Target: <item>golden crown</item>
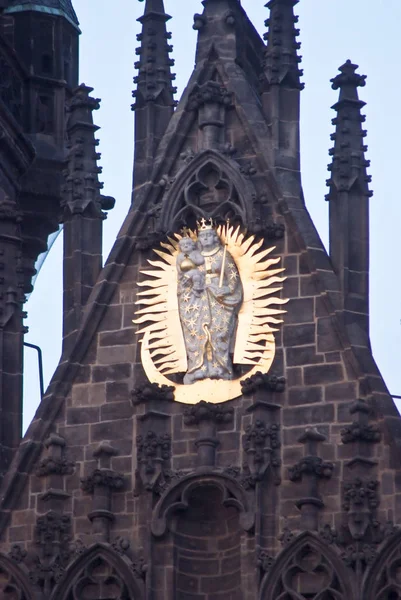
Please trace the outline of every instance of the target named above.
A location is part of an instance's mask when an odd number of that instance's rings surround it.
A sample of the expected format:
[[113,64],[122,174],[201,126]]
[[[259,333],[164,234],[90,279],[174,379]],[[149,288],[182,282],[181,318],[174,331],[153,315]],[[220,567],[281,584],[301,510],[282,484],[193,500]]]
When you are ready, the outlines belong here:
[[215,224],[212,218],[203,218],[197,221],[197,227],[198,231],[211,230],[215,228]]

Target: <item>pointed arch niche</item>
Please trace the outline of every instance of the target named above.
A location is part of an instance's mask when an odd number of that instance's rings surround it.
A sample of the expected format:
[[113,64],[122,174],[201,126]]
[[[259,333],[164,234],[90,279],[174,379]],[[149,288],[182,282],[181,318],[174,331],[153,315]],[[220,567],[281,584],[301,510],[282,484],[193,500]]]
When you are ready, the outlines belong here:
[[29,584],[26,577],[16,565],[7,557],[1,554],[0,555],[0,596],[1,600],[33,600],[33,597],[30,593],[29,588]]
[[304,533],[288,546],[279,556],[272,570],[264,576],[261,587],[260,600],[350,600],[355,597],[349,576],[344,565],[336,554],[325,545],[321,540],[310,533]]
[[253,200],[257,194],[252,183],[243,176],[237,163],[231,159],[213,150],[207,150],[195,156],[187,166],[179,173],[164,199],[160,219],[161,228],[165,231],[176,231],[186,224],[193,228],[197,219],[205,216],[225,220],[229,218],[235,222],[252,224]]
[[176,485],[168,494],[161,498],[154,510],[153,516],[152,531],[157,539],[153,546],[154,560],[153,558],[152,580],[156,584],[161,581],[164,573],[168,572],[172,574],[168,589],[163,597],[173,600],[187,600],[192,597],[210,600],[218,598],[236,600],[245,600],[250,597],[255,598],[256,590],[249,590],[249,585],[242,574],[253,572],[252,566],[255,561],[252,536],[248,532],[252,529],[253,521],[246,498],[245,492],[230,478],[215,474],[205,474],[190,477]]
[[366,575],[364,583],[362,596],[363,600],[401,600],[401,531],[391,539],[379,554],[374,563]]
[[108,546],[103,544],[96,544],[77,559],[68,570],[63,578],[52,593],[51,600],[96,600],[100,599],[115,600],[143,600],[145,596],[142,582],[135,577],[129,563]]

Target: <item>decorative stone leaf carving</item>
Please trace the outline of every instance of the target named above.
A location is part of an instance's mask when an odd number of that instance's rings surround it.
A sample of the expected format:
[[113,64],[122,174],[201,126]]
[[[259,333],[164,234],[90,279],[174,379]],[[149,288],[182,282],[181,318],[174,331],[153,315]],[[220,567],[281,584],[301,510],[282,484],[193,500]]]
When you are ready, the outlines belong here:
[[246,429],[242,439],[243,447],[247,457],[245,464],[243,466],[243,486],[248,489],[254,487],[258,481],[261,481],[269,466],[274,470],[278,483],[278,471],[281,465],[280,452],[281,443],[280,434],[280,427],[278,424],[266,425],[264,421],[257,419],[253,425],[249,425]]

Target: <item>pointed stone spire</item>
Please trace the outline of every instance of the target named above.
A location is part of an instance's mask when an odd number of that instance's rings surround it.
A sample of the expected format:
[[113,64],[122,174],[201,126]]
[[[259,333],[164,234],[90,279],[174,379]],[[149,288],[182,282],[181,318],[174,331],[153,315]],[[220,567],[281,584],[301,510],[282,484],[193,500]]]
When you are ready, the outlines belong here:
[[142,26],[142,33],[137,36],[140,45],[136,52],[140,59],[134,64],[139,74],[133,79],[137,86],[133,93],[135,101],[131,108],[135,111],[135,153],[134,176],[134,190],[148,179],[154,160],[155,153],[162,137],[172,116],[175,104],[174,97],[176,89],[171,83],[175,78],[171,71],[174,61],[169,55],[173,48],[168,42],[171,38],[171,33],[167,32],[166,23],[171,17],[166,14],[163,0],[146,0],[144,15],[138,19]]
[[74,93],[69,105],[69,118],[67,124],[67,130],[70,146],[68,161],[68,170],[66,174],[66,183],[62,205],[73,214],[80,214],[88,212],[98,217],[103,218],[102,208],[107,210],[111,208],[108,197],[103,197],[100,192],[104,185],[99,182],[98,175],[102,172],[102,168],[98,166],[97,161],[101,158],[101,154],[95,151],[99,141],[95,139],[95,134],[99,127],[93,123],[93,111],[100,108],[100,99],[94,98],[89,95],[94,89],[82,84],[72,92]]
[[372,194],[369,189],[371,178],[366,171],[370,163],[365,158],[366,147],[364,143],[366,132],[362,127],[365,117],[360,111],[366,104],[358,98],[358,87],[365,86],[366,77],[356,73],[357,66],[349,60],[340,67],[340,73],[332,81],[332,88],[340,91],[339,101],[332,107],[338,113],[332,123],[337,127],[331,137],[335,145],[330,151],[332,162],[328,168],[332,175],[327,182],[330,189],[326,198],[329,202],[330,229],[330,256],[335,270],[339,278],[342,294],[342,306],[345,322],[349,329],[353,344],[357,346],[368,346],[369,324],[369,198]]
[[93,111],[99,108],[100,100],[89,96],[93,89],[83,84],[74,91],[69,108],[69,117],[67,125],[67,134],[70,147],[65,176],[62,205],[64,212],[63,220],[64,225],[63,330],[63,343],[65,349],[67,341],[72,343],[79,326],[82,312],[102,267],[102,224],[105,217],[103,210],[110,210],[114,205],[114,199],[100,195],[103,184],[99,182],[99,174],[103,170],[96,164],[101,156],[96,150],[99,141],[95,139],[95,133],[100,128],[93,123]]
[[301,44],[296,41],[300,31],[293,26],[298,22],[298,17],[294,13],[294,8],[299,0],[272,0],[265,5],[270,9],[270,17],[265,23],[269,28],[264,37],[267,41],[267,46],[264,53],[263,66],[264,74],[261,79],[262,83],[262,100],[267,122],[271,127],[274,152],[272,159],[275,167],[293,170],[299,180],[300,160],[300,138],[299,131],[300,109],[300,92],[304,86],[300,80],[303,71],[298,68],[302,58],[297,54]]
[[169,55],[173,48],[168,42],[172,34],[167,32],[166,23],[171,17],[165,13],[163,0],[146,0],[144,15],[138,19],[142,26],[142,33],[137,36],[140,46],[135,50],[140,59],[135,63],[135,67],[138,71],[138,75],[133,79],[138,88],[132,93],[136,101],[132,107],[134,111],[149,103],[156,103],[170,108],[175,106],[174,95],[177,89],[170,84],[176,77],[170,72],[175,61]]
[[279,85],[292,89],[303,89],[304,85],[300,82],[300,78],[303,72],[299,67],[302,57],[298,55],[298,51],[302,45],[297,41],[300,31],[293,26],[298,22],[298,17],[294,15],[294,7],[300,0],[272,0],[265,5],[270,9],[270,18],[265,21],[265,25],[268,26],[268,31],[264,36],[267,41],[267,46],[264,61],[264,68],[268,86]]

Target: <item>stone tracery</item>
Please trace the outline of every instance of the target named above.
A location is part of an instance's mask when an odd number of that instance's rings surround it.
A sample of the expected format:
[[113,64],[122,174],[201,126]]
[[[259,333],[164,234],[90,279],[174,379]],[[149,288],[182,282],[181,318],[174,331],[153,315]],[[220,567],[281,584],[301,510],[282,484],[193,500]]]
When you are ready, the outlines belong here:
[[401,600],[401,566],[400,533],[386,545],[378,556],[367,575],[362,592],[362,596],[364,600]]
[[172,231],[178,229],[183,225],[195,226],[196,219],[206,216],[223,221],[229,218],[232,222],[245,223],[252,223],[252,204],[249,199],[255,197],[256,193],[252,182],[244,177],[237,162],[213,150],[207,150],[196,155],[192,159],[177,175],[167,193],[167,197],[163,204],[159,226],[166,231]]
[[347,600],[353,597],[350,585],[346,578],[345,571],[337,557],[326,549],[316,537],[307,533],[301,535],[292,542],[277,559],[275,565],[262,582],[260,600]]
[[79,556],[79,557],[66,572],[63,578],[52,592],[51,600],[90,600],[94,599],[115,600],[141,600],[143,596],[143,584],[135,574],[135,567],[128,558],[119,555],[109,547],[103,544],[97,544]]

